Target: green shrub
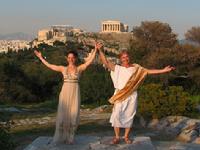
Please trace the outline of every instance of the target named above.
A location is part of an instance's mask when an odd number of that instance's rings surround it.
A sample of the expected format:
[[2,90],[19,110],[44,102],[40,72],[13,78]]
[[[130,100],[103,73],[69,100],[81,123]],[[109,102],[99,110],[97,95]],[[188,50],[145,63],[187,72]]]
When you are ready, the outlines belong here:
[[11,139],[11,137],[8,131],[4,128],[0,126],[0,146],[2,150],[13,150],[15,146],[15,145]]
[[143,86],[142,86],[139,91],[139,99],[138,110],[140,114],[146,117],[160,118],[163,117],[171,115],[187,115],[189,112],[194,110],[195,106],[195,104],[191,101],[188,93],[183,91],[183,88],[179,86],[173,86],[165,87],[160,84],[148,84]]
[[81,98],[82,104],[96,104],[100,105],[104,104],[108,104],[108,100],[111,95],[112,95],[114,91],[113,84],[108,71],[100,65],[91,65],[82,75],[80,81]]
[[[3,125],[1,123],[0,126],[0,149],[5,150],[13,150],[15,148],[15,144],[12,140],[12,138],[9,132],[10,125],[11,124],[7,123]],[[2,119],[3,114],[0,113],[1,117],[0,118],[0,122],[3,121],[7,122],[5,121],[5,117],[3,118]]]

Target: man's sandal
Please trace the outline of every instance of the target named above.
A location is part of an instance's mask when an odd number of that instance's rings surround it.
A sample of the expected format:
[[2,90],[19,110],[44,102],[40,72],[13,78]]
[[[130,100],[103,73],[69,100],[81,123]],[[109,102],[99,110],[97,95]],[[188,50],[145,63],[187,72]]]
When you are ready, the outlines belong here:
[[131,144],[132,143],[132,139],[131,141],[128,137],[124,137],[124,140],[126,144]]
[[119,138],[114,137],[111,142],[111,144],[119,144],[120,140]]

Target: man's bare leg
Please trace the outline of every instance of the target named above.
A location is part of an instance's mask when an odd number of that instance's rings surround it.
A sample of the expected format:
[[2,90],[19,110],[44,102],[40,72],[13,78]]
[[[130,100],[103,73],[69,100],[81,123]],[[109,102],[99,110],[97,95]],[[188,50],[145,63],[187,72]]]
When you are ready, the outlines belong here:
[[112,141],[111,144],[118,144],[120,141],[120,128],[118,127],[114,127],[115,136]]
[[124,138],[129,138],[129,133],[130,135],[131,128],[125,128],[125,133]]
[[115,136],[118,140],[120,137],[120,128],[118,127],[114,127],[115,135]]
[[129,138],[129,133],[130,135],[131,128],[125,128],[125,131],[124,140],[127,144],[131,144],[132,142]]

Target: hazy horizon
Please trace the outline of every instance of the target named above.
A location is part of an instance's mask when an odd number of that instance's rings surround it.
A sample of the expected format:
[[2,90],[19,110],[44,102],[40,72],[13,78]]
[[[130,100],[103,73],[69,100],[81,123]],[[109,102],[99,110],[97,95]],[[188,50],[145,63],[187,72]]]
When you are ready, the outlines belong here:
[[59,24],[73,25],[76,28],[80,28],[87,31],[92,32],[96,32],[100,31],[101,21],[106,20],[119,20],[124,23],[129,25],[129,31],[132,30],[133,26],[139,26],[142,21],[160,21],[169,24],[172,28],[174,33],[177,33],[179,39],[184,39],[184,33],[193,26],[200,26],[200,16],[199,18],[200,11],[199,7],[200,5],[200,1],[196,0],[170,0],[166,1],[156,0],[147,1],[143,0],[126,0],[122,1],[118,0],[112,0],[108,1],[104,0],[99,1],[89,0],[82,1],[80,0],[59,0],[55,1],[51,0],[45,0],[41,1],[37,0],[32,1],[30,0],[6,0],[1,1],[0,10],[0,18],[1,22],[0,27],[0,34],[8,34],[17,32],[21,32],[30,34],[35,35],[39,29],[46,28],[52,25]]

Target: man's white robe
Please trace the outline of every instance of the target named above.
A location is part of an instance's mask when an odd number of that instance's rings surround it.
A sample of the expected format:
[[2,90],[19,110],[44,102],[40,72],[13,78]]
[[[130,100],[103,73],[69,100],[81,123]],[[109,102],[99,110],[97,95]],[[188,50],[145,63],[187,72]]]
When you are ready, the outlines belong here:
[[[134,91],[130,96],[123,101],[121,102],[115,103],[113,109],[110,120],[110,124],[111,123],[113,127],[128,128],[132,127],[133,120],[136,113],[137,105],[137,91]],[[111,71],[111,77],[114,85],[115,91],[114,95],[118,90],[121,90],[125,86],[132,74],[136,71],[135,67],[131,67],[127,68],[122,66],[116,65],[115,66],[115,70],[113,71]]]

